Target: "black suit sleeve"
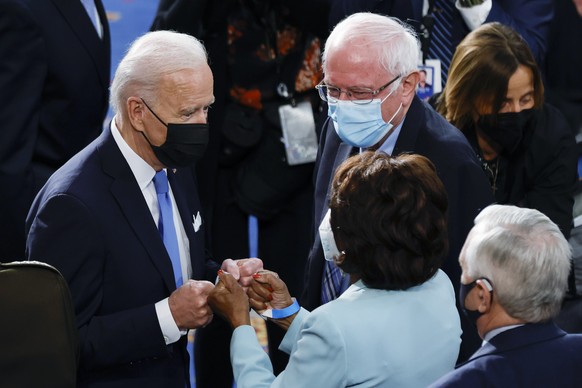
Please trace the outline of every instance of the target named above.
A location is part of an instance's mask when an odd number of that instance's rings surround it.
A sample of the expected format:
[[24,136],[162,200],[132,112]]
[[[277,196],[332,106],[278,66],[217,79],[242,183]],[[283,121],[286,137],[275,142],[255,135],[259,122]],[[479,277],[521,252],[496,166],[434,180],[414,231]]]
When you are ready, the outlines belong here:
[[[113,269],[106,267],[108,254],[107,244],[95,220],[95,215],[80,201],[71,195],[61,194],[42,202],[41,207],[37,210],[34,218],[30,219],[27,254],[30,259],[44,261],[58,268],[68,282],[73,297],[81,347],[81,370],[97,370],[122,364],[149,357],[168,357],[167,350],[159,324],[153,303],[145,303],[141,306],[117,311],[103,311],[102,300],[107,287],[112,286],[104,283],[105,274]],[[133,286],[130,290],[117,285],[119,289],[119,299],[123,299],[128,292],[149,292],[145,286],[137,291]],[[123,278],[139,278],[139,268],[134,268],[135,273],[118,273],[119,281]],[[114,276],[109,272],[108,279]]]
[[577,165],[578,153],[574,136],[563,116],[555,109],[546,106],[543,119],[538,125],[528,153],[527,170],[531,175],[532,186],[526,187],[525,196],[525,202],[523,206],[539,210],[546,215],[559,226],[565,237],[569,238],[572,226],[574,200],[573,195],[577,182]]
[[[150,30],[173,30],[191,35],[201,39],[204,32],[204,28],[205,18],[207,10],[208,0],[161,0]],[[227,2],[230,0],[221,0],[220,2]]]
[[0,259],[21,259],[24,252],[24,220],[34,196],[32,166],[33,151],[38,134],[39,108],[44,81],[47,72],[45,42],[30,12],[23,5],[10,2],[0,2],[0,56],[2,63],[0,74],[0,160],[0,205],[0,233],[3,242],[0,246]]

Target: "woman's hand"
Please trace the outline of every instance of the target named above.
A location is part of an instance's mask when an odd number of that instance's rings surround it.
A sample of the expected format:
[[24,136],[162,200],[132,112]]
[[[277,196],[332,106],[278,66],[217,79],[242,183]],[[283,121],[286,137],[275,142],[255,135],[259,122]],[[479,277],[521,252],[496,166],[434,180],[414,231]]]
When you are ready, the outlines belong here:
[[218,314],[228,321],[234,329],[242,325],[250,325],[249,306],[249,301],[245,292],[232,275],[221,270],[218,271],[219,281],[215,287],[210,293],[208,297],[208,303],[216,315]]
[[[292,305],[293,301],[289,293],[286,285],[279,277],[277,273],[271,271],[263,270],[253,275],[253,281],[247,291],[250,305],[259,315],[269,308],[278,310],[283,309]],[[282,328],[287,329],[297,314],[294,314],[286,318],[278,319],[271,320]]]

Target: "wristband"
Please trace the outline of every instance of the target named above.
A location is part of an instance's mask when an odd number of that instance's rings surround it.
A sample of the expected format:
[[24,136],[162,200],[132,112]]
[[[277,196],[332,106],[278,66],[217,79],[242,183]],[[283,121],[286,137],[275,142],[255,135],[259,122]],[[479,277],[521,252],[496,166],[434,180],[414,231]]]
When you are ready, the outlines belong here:
[[283,309],[268,309],[260,315],[267,318],[276,319],[281,319],[286,318],[296,313],[300,310],[300,306],[296,299],[292,298],[293,302],[291,305]]

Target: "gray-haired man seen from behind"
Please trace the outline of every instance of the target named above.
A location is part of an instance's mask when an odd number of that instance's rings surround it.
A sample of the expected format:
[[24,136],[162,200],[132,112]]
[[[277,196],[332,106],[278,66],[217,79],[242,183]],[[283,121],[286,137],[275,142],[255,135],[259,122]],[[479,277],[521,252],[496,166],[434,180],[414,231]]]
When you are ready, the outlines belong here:
[[491,205],[479,214],[463,248],[459,260],[462,270],[460,294],[460,301],[466,313],[475,322],[479,334],[484,340],[483,346],[467,361],[434,383],[432,387],[551,387],[582,387],[582,335],[567,334],[556,326],[552,320],[558,313],[566,291],[571,257],[570,247],[557,226],[547,217],[537,210],[504,205]]

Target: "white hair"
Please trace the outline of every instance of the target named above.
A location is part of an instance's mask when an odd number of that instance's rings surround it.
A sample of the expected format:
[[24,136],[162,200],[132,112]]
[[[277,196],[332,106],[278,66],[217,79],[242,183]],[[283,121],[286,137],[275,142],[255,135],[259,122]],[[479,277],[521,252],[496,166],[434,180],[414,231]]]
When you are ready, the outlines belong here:
[[[395,76],[408,74],[418,69],[420,46],[419,42],[413,29],[403,23],[396,18],[365,12],[360,12],[349,16],[337,24],[327,39],[322,57],[323,72],[326,73],[326,60],[329,52],[343,45],[352,43],[359,44],[364,41],[377,49],[372,54],[387,72]],[[391,89],[393,90],[400,84],[400,78]]]
[[571,262],[571,249],[557,225],[542,213],[536,210],[507,205],[491,205],[483,210],[475,219],[475,224],[464,247],[464,272],[472,279],[487,278],[493,283],[494,295],[510,316],[529,322],[539,322],[547,320],[557,315],[566,291]]
[[161,77],[167,74],[186,69],[197,69],[207,64],[208,60],[206,50],[200,41],[190,35],[169,31],[156,31],[146,33],[134,41],[117,67],[111,86],[111,105],[114,113],[123,112],[124,103],[130,97],[137,94],[151,104],[155,104]]

